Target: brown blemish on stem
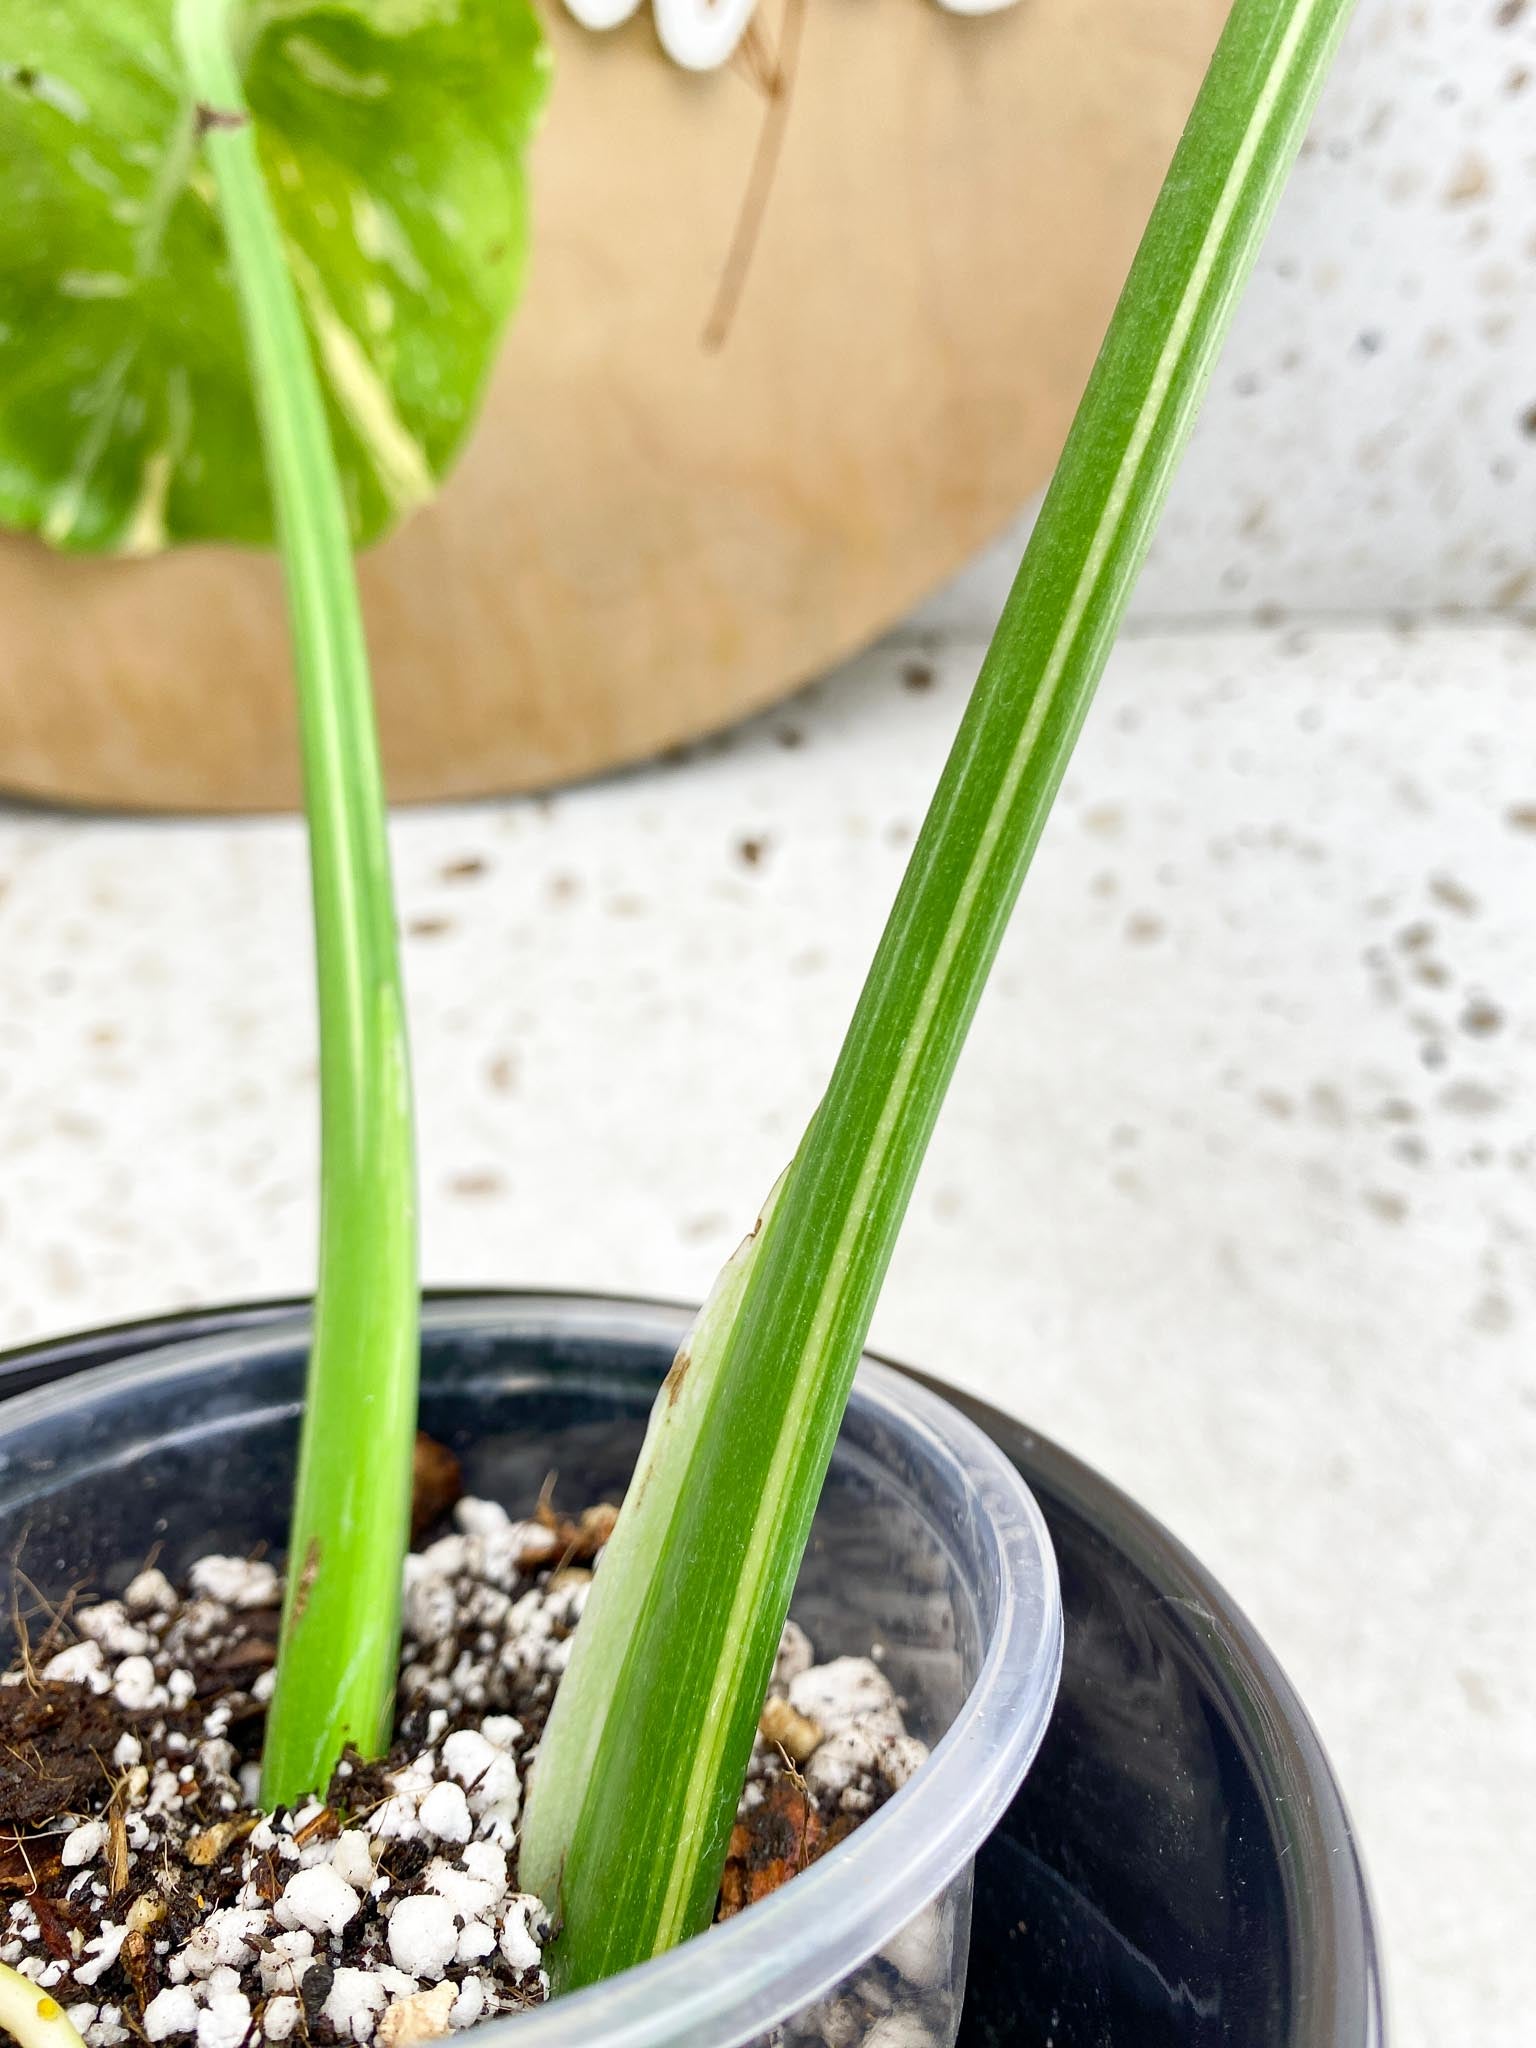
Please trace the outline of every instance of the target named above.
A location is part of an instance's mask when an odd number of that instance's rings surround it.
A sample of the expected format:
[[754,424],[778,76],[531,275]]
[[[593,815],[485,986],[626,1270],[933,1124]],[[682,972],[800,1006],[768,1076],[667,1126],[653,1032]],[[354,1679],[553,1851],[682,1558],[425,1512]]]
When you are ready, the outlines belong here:
[[685,1342],[678,1350],[663,1383],[663,1390],[667,1396],[669,1408],[675,1405],[692,1362],[691,1350]]
[[196,105],[194,119],[196,136],[200,139],[211,131],[232,131],[245,127],[249,121],[249,115],[242,110],[218,108],[200,100]]
[[321,1558],[318,1538],[312,1536],[307,1548],[296,1591],[293,1612],[293,1623],[295,1627],[303,1620],[311,1592],[319,1570]]

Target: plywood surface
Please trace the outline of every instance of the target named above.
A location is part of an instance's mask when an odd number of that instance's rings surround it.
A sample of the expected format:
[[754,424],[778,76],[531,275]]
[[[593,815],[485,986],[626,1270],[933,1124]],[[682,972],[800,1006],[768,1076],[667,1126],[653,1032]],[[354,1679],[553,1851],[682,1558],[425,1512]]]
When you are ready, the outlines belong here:
[[[525,788],[595,773],[726,722],[792,688],[896,619],[997,529],[1046,475],[1225,7],[1214,0],[1034,0],[969,21],[912,0],[809,0],[784,148],[733,328],[721,349],[703,341],[763,119],[764,99],[740,73],[687,76],[660,58],[647,18],[601,39],[554,15],[557,85],[535,156],[535,247],[529,289],[470,448],[437,504],[368,556],[362,568],[391,792],[403,800]],[[0,786],[44,797],[128,806],[258,808],[292,803],[297,789],[283,609],[275,564],[238,550],[197,549],[143,564],[66,559],[9,536],[0,545]],[[764,0],[770,37],[781,0]]]

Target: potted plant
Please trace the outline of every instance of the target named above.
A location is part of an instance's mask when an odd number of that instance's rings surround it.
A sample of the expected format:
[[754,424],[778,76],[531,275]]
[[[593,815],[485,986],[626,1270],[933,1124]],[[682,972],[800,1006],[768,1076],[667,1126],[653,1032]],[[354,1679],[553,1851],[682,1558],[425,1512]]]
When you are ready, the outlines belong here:
[[[1094,2048],[1108,2038],[1201,2048],[1214,2037],[1234,2048],[1379,2048],[1384,2036],[1372,1920],[1353,1829],[1310,1721],[1261,1640],[1219,1585],[1166,1531],[1104,1480],[1032,1431],[967,1396],[940,1389],[997,1442],[1040,1502],[1061,1573],[1066,1649],[1053,1720],[1019,1795],[978,1856],[960,2048],[1050,2035],[1064,2048]],[[611,1381],[617,1368],[656,1385],[692,1320],[684,1308],[564,1296],[430,1297],[424,1317],[424,1418],[441,1433],[453,1432],[452,1408],[438,1405],[437,1386],[485,1376],[493,1354],[509,1379],[525,1367]],[[0,1398],[150,1358],[198,1339],[252,1334],[303,1316],[308,1304],[294,1301],[186,1312],[32,1346],[0,1362]],[[475,1482],[514,1498],[544,1478],[526,1438],[479,1439],[470,1457],[523,1459],[501,1479],[477,1472]],[[66,1526],[51,1554],[30,1546],[37,1569],[64,1577],[81,1566],[79,1543]],[[768,1950],[777,1952],[779,1893],[754,1911]],[[142,1508],[125,1500],[132,1531],[108,1547],[115,1560],[142,1527]],[[649,1984],[649,1966],[618,1982]],[[273,1501],[271,1527],[280,1528],[285,1502]],[[191,1545],[208,1536],[192,1516]],[[457,1363],[461,1341],[479,1356]],[[439,1324],[451,1308],[458,1330]]]
[[[56,1512],[77,1535],[76,1571],[139,1561],[106,1481],[128,1439],[135,1478],[194,1498],[198,1461],[244,1506],[273,1491],[273,1421],[291,1414],[297,1350],[309,1357],[285,1574],[205,1542],[179,1587],[150,1565],[80,1615],[81,1641],[22,1654],[0,1699],[23,1770],[10,1799],[16,1853],[30,1857],[29,1827],[69,1820],[56,1873],[13,1912],[4,2018],[25,2041],[69,2034],[63,1994],[97,2048],[131,2031],[218,2048],[313,2031],[398,2048],[559,1991],[591,2001],[518,2023],[559,2038],[738,2040],[769,2019],[883,2047],[953,2036],[957,1914],[930,1904],[916,1927],[857,1911],[882,1857],[967,1815],[957,1853],[919,1866],[947,1888],[1036,1746],[1055,1661],[1051,1576],[1026,1497],[965,1425],[854,1377],[879,1282],[963,1035],[1111,642],[1215,350],[1344,19],[1344,0],[1237,0],[1123,296],[824,1098],[794,1159],[671,1362],[626,1484],[623,1514],[512,1523],[496,1501],[467,1502],[460,1527],[408,1567],[403,1668],[399,1596],[411,1512],[418,1346],[411,1108],[382,806],[344,480],[367,515],[367,476],[403,503],[414,461],[366,351],[278,217],[283,152],[254,126],[246,92],[276,34],[286,66],[368,106],[373,143],[409,36],[486,27],[475,5],[326,10],[246,19],[222,0],[179,0],[175,124],[149,232],[177,225],[183,185],[216,219],[240,322],[289,592],[310,821],[322,1022],[322,1240],[313,1334],[165,1361],[129,1384],[37,1397],[0,1422],[17,1486],[8,1503],[36,1531]],[[930,1499],[911,1543],[955,1639],[928,1647],[967,1687],[939,1757],[923,1765],[891,1685],[867,1654],[823,1668],[784,1623],[840,1432],[861,1483]],[[754,1898],[836,1839],[836,1855],[773,1908],[807,1970],[786,2007],[694,2010],[695,1985],[734,1997],[769,1933]],[[735,1929],[668,1965],[665,2022],[625,2001],[623,1974],[706,1928],[722,1906],[751,1905]],[[98,485],[132,360],[101,365],[70,504]],[[161,517],[181,481],[170,440],[138,480]],[[820,1899],[859,1930],[842,1951],[814,1939]],[[141,1422],[156,1394],[171,1464],[159,1478]],[[69,80],[33,63],[20,89],[55,107]],[[1003,1741],[996,1718],[999,1672],[1027,1706]],[[243,1777],[232,1729],[256,1721],[262,1761]],[[275,1667],[260,1671],[261,1624],[282,1598]],[[945,1529],[971,1541],[961,1580],[945,1577]],[[339,410],[362,460],[344,472],[332,442]],[[81,1773],[93,1759],[105,1782],[83,1818]],[[889,1970],[843,1985],[873,1947]],[[952,1775],[967,1747],[989,1790]],[[121,1547],[109,1559],[90,1532],[101,1520]]]

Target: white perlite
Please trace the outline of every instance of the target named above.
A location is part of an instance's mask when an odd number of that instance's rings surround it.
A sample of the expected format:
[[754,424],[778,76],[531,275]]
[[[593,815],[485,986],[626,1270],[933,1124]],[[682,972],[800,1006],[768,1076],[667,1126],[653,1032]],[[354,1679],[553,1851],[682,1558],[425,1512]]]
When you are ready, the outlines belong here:
[[436,1783],[422,1801],[419,1810],[419,1819],[424,1832],[448,1843],[463,1844],[470,1839],[473,1825],[463,1789],[458,1783]]
[[189,1577],[192,1588],[229,1608],[241,1611],[278,1606],[282,1589],[275,1568],[264,1561],[208,1556],[191,1566]]
[[298,1998],[282,1993],[269,1999],[263,2011],[262,2030],[266,2039],[273,2042],[286,2042],[298,2026],[301,2009]]
[[[185,1597],[156,1569],[139,1573],[121,1595],[77,1614],[82,1639],[52,1656],[42,1676],[109,1696],[133,1722],[111,1749],[123,1822],[118,1850],[101,1814],[59,1815],[60,1860],[73,1896],[106,1903],[106,1863],[127,1841],[128,1885],[120,1922],[105,1918],[71,1963],[47,1955],[36,1914],[18,1900],[5,1918],[3,1958],[67,2005],[89,2048],[125,2048],[139,2032],[152,2048],[277,2048],[318,2038],[363,2048],[411,2048],[547,1997],[541,1954],[552,1930],[542,1901],[516,1890],[515,1853],[530,1738],[557,1686],[593,1574],[584,1565],[559,1566],[559,1542],[541,1523],[513,1521],[497,1504],[465,1499],[456,1508],[456,1531],[406,1561],[400,1732],[412,1745],[353,1802],[337,1780],[339,1817],[318,1799],[278,1815],[252,1815],[256,1775],[230,1739],[270,1693],[271,1611],[282,1599],[279,1575],[265,1562],[207,1556],[192,1567]],[[870,1659],[845,1657],[817,1667],[809,1639],[792,1623],[785,1628],[770,1688],[773,1707],[753,1755],[745,1811],[784,1764],[767,1730],[795,1728],[795,1761],[824,1811],[865,1812],[908,1777],[927,1753],[906,1731],[890,1683]],[[216,1904],[180,1943],[167,1937],[157,1874],[190,1867],[219,1873],[205,1881]],[[222,1655],[251,1642],[268,1647],[240,1664],[248,1694],[226,1690],[198,1717],[199,1677]],[[913,1929],[889,1948],[883,1964],[918,1986],[942,1961],[930,1934]],[[152,1943],[160,1989],[140,2013],[122,1951],[129,1934]],[[861,2026],[885,2008],[858,2004]]]
[[439,1896],[419,1896],[400,1900],[389,1919],[389,1944],[391,1957],[398,1968],[414,1976],[438,1980],[455,1957],[459,1936],[456,1916],[449,1901]]
[[42,1668],[41,1676],[46,1680],[87,1685],[93,1693],[104,1693],[111,1689],[111,1681],[106,1671],[101,1645],[87,1638],[55,1654]]
[[195,2032],[199,2015],[198,2001],[191,1989],[183,1984],[163,1989],[144,2009],[144,2028],[148,2040],[153,2043]]
[[106,1824],[99,1821],[88,1821],[71,1830],[64,1842],[60,1856],[64,1868],[83,1866],[96,1859],[107,1842],[108,1832]]
[[302,1927],[317,1935],[321,1933],[340,1934],[358,1912],[361,1901],[357,1892],[339,1876],[329,1863],[317,1863],[291,1878],[276,1903],[275,1913],[280,1925],[290,1929]]

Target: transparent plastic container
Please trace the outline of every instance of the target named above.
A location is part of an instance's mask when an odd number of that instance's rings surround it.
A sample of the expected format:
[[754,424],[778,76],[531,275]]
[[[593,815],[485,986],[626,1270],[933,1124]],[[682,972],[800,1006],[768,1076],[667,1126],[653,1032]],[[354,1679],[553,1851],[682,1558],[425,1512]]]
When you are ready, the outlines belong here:
[[[843,1844],[766,1900],[667,1955],[537,2011],[475,2028],[476,2048],[816,2048],[952,2048],[963,1996],[974,1854],[1022,1780],[1046,1727],[1059,1675],[1063,1632],[1055,1562],[1039,1509],[1011,1464],[983,1433],[939,1398],[885,1367],[861,1367],[792,1607],[822,1659],[878,1646],[913,1730],[934,1748],[929,1764]],[[152,1549],[173,1576],[206,1551],[282,1545],[309,1323],[298,1317],[254,1330],[156,1349],[0,1405],[0,1557],[48,1595],[86,1582],[101,1595],[116,1593]],[[460,1453],[469,1489],[524,1508],[553,1470],[567,1504],[619,1497],[637,1452],[653,1393],[690,1318],[680,1310],[554,1296],[431,1304],[423,1326],[423,1425]]]

